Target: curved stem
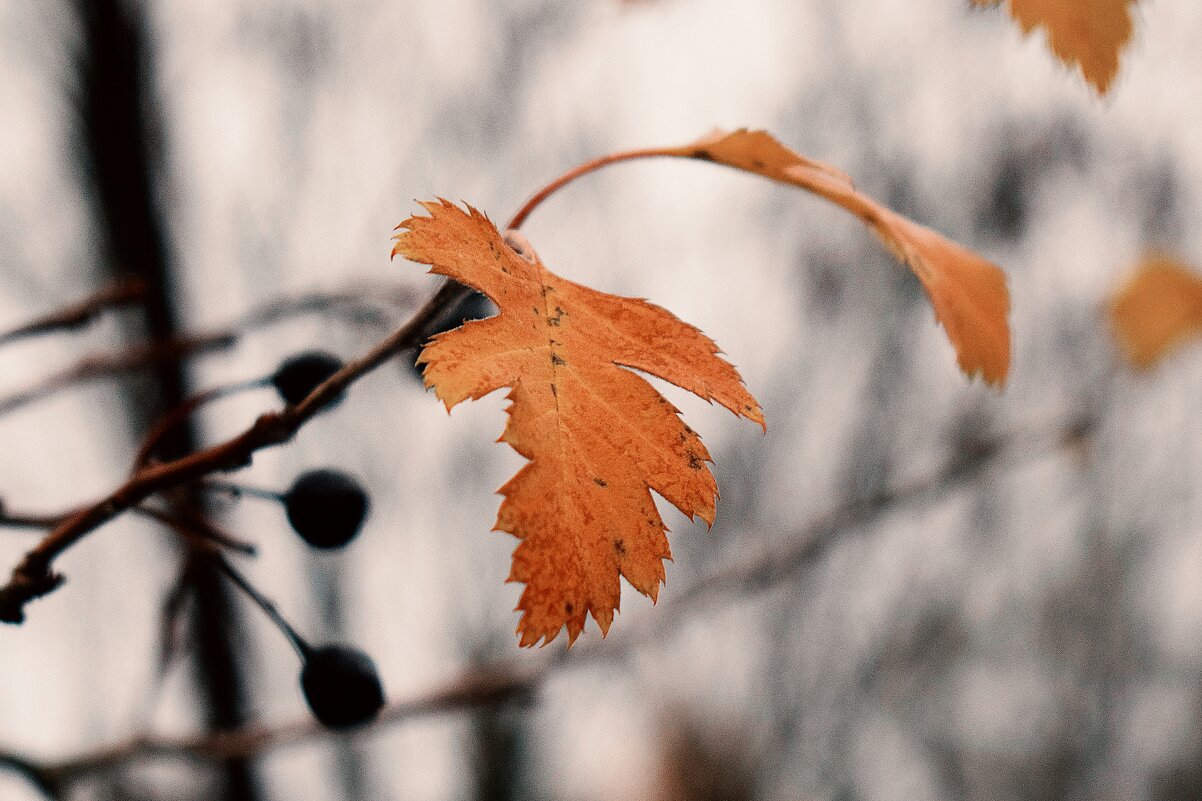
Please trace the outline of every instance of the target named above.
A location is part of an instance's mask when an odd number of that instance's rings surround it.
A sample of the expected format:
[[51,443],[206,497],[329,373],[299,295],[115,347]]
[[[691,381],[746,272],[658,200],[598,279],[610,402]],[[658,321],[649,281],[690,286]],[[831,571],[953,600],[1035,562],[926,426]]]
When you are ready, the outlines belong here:
[[211,557],[214,565],[223,573],[263,611],[289,640],[303,661],[308,659],[312,651],[312,647],[282,615],[274,603],[263,595],[237,570],[221,554],[212,554]]
[[675,148],[648,148],[620,152],[591,160],[576,167],[550,182],[532,196],[511,219],[507,226],[508,230],[517,230],[537,207],[555,192],[578,178],[612,164],[644,158],[663,157],[685,157]]

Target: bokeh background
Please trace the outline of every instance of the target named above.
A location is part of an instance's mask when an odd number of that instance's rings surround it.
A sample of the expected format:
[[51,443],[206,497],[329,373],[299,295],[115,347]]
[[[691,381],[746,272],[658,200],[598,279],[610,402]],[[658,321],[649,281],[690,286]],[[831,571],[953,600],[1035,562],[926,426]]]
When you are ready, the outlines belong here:
[[[129,269],[155,268],[163,288],[155,316],[125,309],[86,328],[0,347],[0,399],[15,396],[91,356],[126,352],[151,338],[235,330],[184,362],[69,384],[0,413],[0,497],[12,510],[64,511],[120,483],[144,429],[166,398],[270,373],[285,356],[316,346],[350,358],[387,334],[437,285],[418,266],[388,259],[392,227],[436,195],[469,202],[503,221],[540,185],[579,161],[619,149],[688,142],[716,127],[766,127],[799,152],[840,166],[870,195],[988,256],[1007,271],[1013,296],[1014,372],[1003,394],[964,379],[915,279],[853,218],[797,191],[700,163],[644,162],[618,166],[575,184],[540,208],[524,229],[546,262],[563,275],[610,292],[648,297],[708,332],[738,367],[767,412],[768,433],[666,388],[713,451],[722,498],[712,531],[666,509],[675,557],[659,607],[631,592],[607,642],[590,623],[576,656],[555,664],[535,686],[497,703],[379,724],[353,737],[314,737],[226,765],[195,757],[141,758],[81,775],[60,793],[70,799],[742,799],[859,801],[985,799],[1194,799],[1202,796],[1202,501],[1198,490],[1202,352],[1185,349],[1150,373],[1123,367],[1105,320],[1106,298],[1145,252],[1158,249],[1201,263],[1202,15],[1191,3],[1142,2],[1116,87],[1102,100],[998,9],[973,9],[963,0],[652,0],[494,0],[0,1],[0,330],[81,298]],[[271,501],[212,499],[210,509],[225,528],[259,544],[260,556],[238,563],[307,636],[353,643],[373,654],[393,701],[422,697],[476,666],[540,670],[564,645],[521,653],[513,633],[518,586],[503,584],[514,540],[491,529],[500,485],[522,461],[495,440],[505,419],[499,394],[447,413],[414,375],[411,356],[379,369],[287,446],[262,453],[238,480],[281,490],[304,468],[334,466],[356,475],[370,492],[373,513],[360,539],[336,555],[309,552]],[[162,610],[184,558],[172,533],[125,518],[99,530],[61,560],[68,586],[30,607],[26,625],[0,628],[0,748],[15,759],[53,765],[138,736],[198,734],[215,725],[276,727],[305,718],[294,653],[262,615],[212,577],[199,579],[180,655],[161,668]],[[239,431],[279,400],[262,389],[207,406],[190,436],[205,444]],[[245,318],[277,299],[351,289],[356,301],[247,327]],[[1,531],[0,566],[14,565],[37,532]],[[43,798],[19,770],[3,770],[0,799]],[[750,564],[764,567],[746,582],[693,584]],[[133,107],[145,140],[105,125]]]

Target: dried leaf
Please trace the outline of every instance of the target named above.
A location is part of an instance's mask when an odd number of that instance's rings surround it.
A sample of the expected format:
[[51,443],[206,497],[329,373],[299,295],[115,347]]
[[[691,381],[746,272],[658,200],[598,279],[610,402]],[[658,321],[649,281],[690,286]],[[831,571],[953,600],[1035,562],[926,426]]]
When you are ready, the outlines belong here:
[[[1120,53],[1131,37],[1133,30],[1131,8],[1136,0],[1009,0],[1009,12],[1028,35],[1038,26],[1046,29],[1049,47],[1067,65],[1078,64],[1086,80],[1101,94],[1105,94],[1118,72]],[[993,5],[1001,0],[975,0],[977,5]]]
[[431,216],[410,218],[400,225],[393,254],[432,266],[432,271],[478,289],[497,305],[501,313],[437,336],[421,353],[426,383],[449,408],[509,386],[509,420],[501,439],[531,461],[500,489],[503,500],[495,527],[519,538],[508,580],[526,584],[517,608],[523,613],[517,629],[523,646],[552,641],[566,624],[570,643],[580,634],[589,613],[606,634],[619,604],[620,575],[654,600],[665,577],[663,560],[671,557],[665,528],[649,493],[653,489],[688,516],[713,521],[718,487],[707,465],[711,457],[696,433],[681,421],[677,410],[630,367],[655,375],[762,425],[763,414],[732,366],[717,356],[717,346],[696,329],[649,302],[603,294],[550,273],[520,236],[512,232],[504,239],[482,213],[443,202],[423,204]]
[[897,214],[857,191],[849,177],[830,166],[798,155],[766,132],[742,129],[731,133],[718,131],[690,145],[668,151],[674,155],[716,162],[809,190],[845,208],[868,224],[898,259],[910,267],[924,287],[957,354],[959,366],[969,377],[980,373],[989,384],[1004,386],[1010,367],[1009,297],[1004,274],[997,266],[939,234]]
[[1113,296],[1110,309],[1111,322],[1124,355],[1136,367],[1149,368],[1154,366],[1169,353],[1202,334],[1202,279],[1173,259],[1162,256],[1152,256],[1147,258],[1119,291]]

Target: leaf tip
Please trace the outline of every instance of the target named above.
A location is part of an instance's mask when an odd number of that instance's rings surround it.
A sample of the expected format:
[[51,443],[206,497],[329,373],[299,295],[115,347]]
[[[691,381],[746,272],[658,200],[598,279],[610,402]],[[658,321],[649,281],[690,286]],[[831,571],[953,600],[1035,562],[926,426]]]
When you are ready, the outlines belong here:
[[[1123,52],[1133,38],[1134,28],[1132,8],[1136,0],[1095,0],[1091,2],[1061,3],[1039,3],[1010,0],[1009,12],[1026,35],[1040,28],[1045,32],[1047,46],[1066,67],[1076,68],[1098,96],[1104,96],[1113,85],[1119,71]],[[1001,0],[973,0],[977,6],[998,4]]]
[[1003,391],[1008,383],[1010,363],[1008,349],[1006,359],[1001,359],[982,361],[973,361],[958,357],[958,365],[961,371],[971,382],[979,379],[988,387],[997,391]]
[[745,404],[739,415],[760,426],[763,434],[767,432],[766,419],[762,409],[757,402],[752,401],[750,404]]

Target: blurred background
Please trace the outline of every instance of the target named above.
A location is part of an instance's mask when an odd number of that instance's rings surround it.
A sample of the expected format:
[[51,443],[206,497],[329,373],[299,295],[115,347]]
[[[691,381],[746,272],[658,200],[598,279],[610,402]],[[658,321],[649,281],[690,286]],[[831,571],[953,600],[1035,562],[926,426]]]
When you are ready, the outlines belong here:
[[[58,563],[70,581],[0,633],[0,799],[155,799],[558,799],[919,801],[1053,799],[1194,799],[1202,797],[1202,455],[1198,428],[1202,351],[1186,348],[1149,373],[1123,367],[1104,318],[1108,295],[1147,250],[1202,263],[1202,147],[1202,15],[1190,4],[1144,2],[1115,88],[1102,100],[998,9],[973,9],[963,0],[392,1],[236,0],[0,0],[0,331],[137,275],[147,291],[80,330],[23,339],[0,348],[0,498],[11,511],[58,513],[104,494],[126,476],[145,429],[167,408],[200,390],[269,375],[284,358],[314,347],[352,358],[396,328],[437,285],[419,266],[388,259],[392,227],[436,195],[471,203],[502,222],[539,186],[582,160],[625,148],[686,143],[716,127],[766,127],[792,148],[848,171],[863,191],[996,261],[1010,276],[1015,366],[1004,394],[964,379],[916,281],[854,218],[798,191],[697,162],[638,162],[575,183],[540,208],[523,230],[552,270],[601,290],[653,299],[716,339],[765,408],[768,434],[669,387],[665,391],[714,453],[722,498],[712,530],[665,508],[675,558],[658,608],[631,591],[606,642],[591,623],[566,660],[562,638],[541,651],[519,651],[513,631],[519,586],[504,584],[514,539],[492,531],[498,488],[522,460],[495,440],[505,423],[500,393],[447,413],[416,377],[411,353],[357,383],[343,403],[235,476],[250,486],[282,490],[307,468],[338,467],[368,489],[372,512],[360,537],[337,554],[308,550],[273,501],[205,497],[213,519],[260,550],[236,562],[314,642],[349,642],[373,655],[393,702],[424,698],[470,671],[537,676],[514,691],[424,716],[398,714],[351,737],[310,734],[224,760],[188,752],[84,760],[139,736],[186,737],[217,729],[292,726],[306,719],[295,654],[266,618],[210,571],[191,569],[172,531],[128,515],[96,532]],[[163,446],[177,453],[235,434],[280,400],[261,388],[210,403]],[[38,532],[0,529],[0,570],[15,564]],[[36,788],[39,766],[66,769],[57,787]],[[184,586],[185,614],[163,614]]]

